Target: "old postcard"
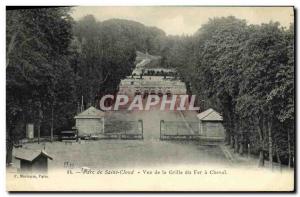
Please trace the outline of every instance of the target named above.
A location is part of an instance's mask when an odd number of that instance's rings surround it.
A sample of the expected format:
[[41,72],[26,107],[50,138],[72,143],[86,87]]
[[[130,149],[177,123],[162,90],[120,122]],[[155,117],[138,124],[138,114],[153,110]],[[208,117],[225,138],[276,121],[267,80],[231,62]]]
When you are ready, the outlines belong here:
[[79,6],[75,7],[6,7],[6,187],[8,191],[177,191],[272,191],[293,192],[295,187],[295,62],[294,7],[238,7],[156,6],[140,7]]

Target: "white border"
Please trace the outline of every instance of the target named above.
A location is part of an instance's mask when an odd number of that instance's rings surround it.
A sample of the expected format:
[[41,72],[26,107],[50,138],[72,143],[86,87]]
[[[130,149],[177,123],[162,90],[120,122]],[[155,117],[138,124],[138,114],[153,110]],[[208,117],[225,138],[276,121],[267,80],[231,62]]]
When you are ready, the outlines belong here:
[[241,0],[237,1],[231,0],[213,0],[215,1],[209,0],[153,0],[142,0],[144,1],[136,0],[100,0],[102,1],[96,0],[66,0],[62,1],[56,0],[49,1],[31,0],[24,1],[20,0],[4,0],[4,5],[126,5],[130,6],[135,5],[203,5],[219,6],[222,5],[233,6],[231,5],[240,6],[251,6],[259,5],[263,6],[280,5],[294,5],[297,1],[289,0],[263,0],[265,1],[257,0]]
[[[5,141],[6,137],[5,126],[5,107],[6,103],[5,98],[5,52],[6,48],[5,37],[5,6],[10,5],[32,5],[30,6],[38,5],[42,5],[44,6],[49,5],[94,5],[113,5],[130,6],[137,5],[141,6],[152,5],[186,5],[219,6],[285,6],[289,6],[294,5],[298,10],[300,6],[300,0],[238,0],[240,1],[232,0],[227,0],[229,1],[221,0],[201,0],[203,1],[197,0],[143,0],[145,1],[137,0],[101,0],[101,2],[98,0],[54,0],[50,1],[32,0],[27,0],[26,2],[21,0],[2,0],[0,3],[0,18],[1,22],[0,29],[0,51],[1,49],[0,58],[1,62],[0,73],[0,120],[1,140],[2,140],[0,153],[1,157],[0,167],[1,173],[0,186],[1,196],[6,196],[11,195],[6,192],[5,171]],[[299,151],[297,148],[297,163],[299,163]],[[297,82],[297,92],[300,92],[299,84]],[[296,27],[299,27],[299,20],[296,20]],[[297,141],[299,144],[299,132],[297,135]],[[299,69],[297,69],[297,76],[300,76]],[[299,50],[297,50],[297,57],[299,57]],[[296,121],[299,122],[299,113]],[[55,195],[61,196],[64,194],[56,194]],[[297,124],[297,131],[299,131],[299,128]],[[299,189],[298,184],[296,188]],[[297,184],[299,181],[297,178]],[[83,193],[78,195],[84,195]],[[263,195],[262,193],[257,195]],[[297,93],[297,98],[299,98]],[[298,107],[297,110],[298,113]]]

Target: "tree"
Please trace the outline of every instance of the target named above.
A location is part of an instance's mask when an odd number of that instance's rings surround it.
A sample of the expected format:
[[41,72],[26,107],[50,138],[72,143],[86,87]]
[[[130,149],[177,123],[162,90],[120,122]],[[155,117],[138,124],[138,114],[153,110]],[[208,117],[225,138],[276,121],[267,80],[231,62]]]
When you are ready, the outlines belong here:
[[[66,76],[59,75],[60,71],[69,67],[68,60],[69,46],[72,36],[72,20],[69,14],[69,8],[41,8],[37,9],[7,10],[7,63],[6,73],[7,119],[7,163],[11,163],[12,145],[25,135],[25,124],[31,122],[35,123],[38,136],[40,136],[40,130],[45,124],[49,124],[49,120],[47,117],[51,105],[53,105],[53,100],[60,92],[57,91],[62,84],[56,83]],[[60,100],[56,99],[59,103],[67,103],[69,100],[65,97]],[[56,117],[62,116],[57,112]],[[71,90],[68,86],[68,90]]]
[[159,45],[158,41],[160,37],[164,36],[164,32],[156,28],[148,27],[136,22],[132,21],[117,19],[113,19],[100,22],[91,15],[84,17],[75,24],[74,28],[74,32],[77,48],[80,49],[77,60],[76,73],[78,77],[77,86],[77,96],[78,100],[82,95],[86,103],[90,103],[97,106],[101,97],[106,94],[116,94],[118,91],[118,87],[120,80],[131,74],[133,69],[137,50],[144,51],[150,51],[154,53],[158,50]]
[[[274,155],[277,162],[285,162],[291,165],[293,159],[294,117],[294,40],[293,25],[287,30],[281,27],[279,23],[272,22],[260,25],[247,25],[246,21],[231,16],[211,19],[198,30],[192,37],[168,37],[162,46],[163,62],[168,67],[173,67],[177,69],[191,92],[207,102],[222,113],[224,125],[226,132],[226,140],[236,152],[242,155],[247,151],[259,155],[259,165],[263,167],[265,159],[264,155],[267,153],[271,169]],[[284,159],[286,152],[289,159]]]

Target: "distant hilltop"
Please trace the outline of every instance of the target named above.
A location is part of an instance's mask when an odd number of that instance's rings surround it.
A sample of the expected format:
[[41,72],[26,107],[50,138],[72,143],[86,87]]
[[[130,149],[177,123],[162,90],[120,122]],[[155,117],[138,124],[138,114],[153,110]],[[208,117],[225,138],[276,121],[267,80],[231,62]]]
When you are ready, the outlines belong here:
[[137,58],[142,58],[157,59],[161,59],[161,56],[153,55],[148,54],[150,53],[145,53],[138,51],[136,51]]
[[161,56],[150,55],[150,54],[137,51],[136,54],[136,68],[141,68],[139,69],[146,68],[154,68],[161,67],[160,62],[161,64]]

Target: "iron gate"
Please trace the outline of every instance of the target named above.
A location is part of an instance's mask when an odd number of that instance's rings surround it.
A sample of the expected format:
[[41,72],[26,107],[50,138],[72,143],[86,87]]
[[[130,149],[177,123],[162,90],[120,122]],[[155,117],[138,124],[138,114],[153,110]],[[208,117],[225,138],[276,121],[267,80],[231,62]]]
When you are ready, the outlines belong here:
[[199,133],[199,123],[197,122],[183,121],[167,121],[161,120],[160,123],[160,140],[198,140],[200,136]]
[[108,139],[138,139],[142,140],[143,138],[143,121],[141,120],[137,120],[139,121],[105,121],[104,125],[104,134],[107,140]]

